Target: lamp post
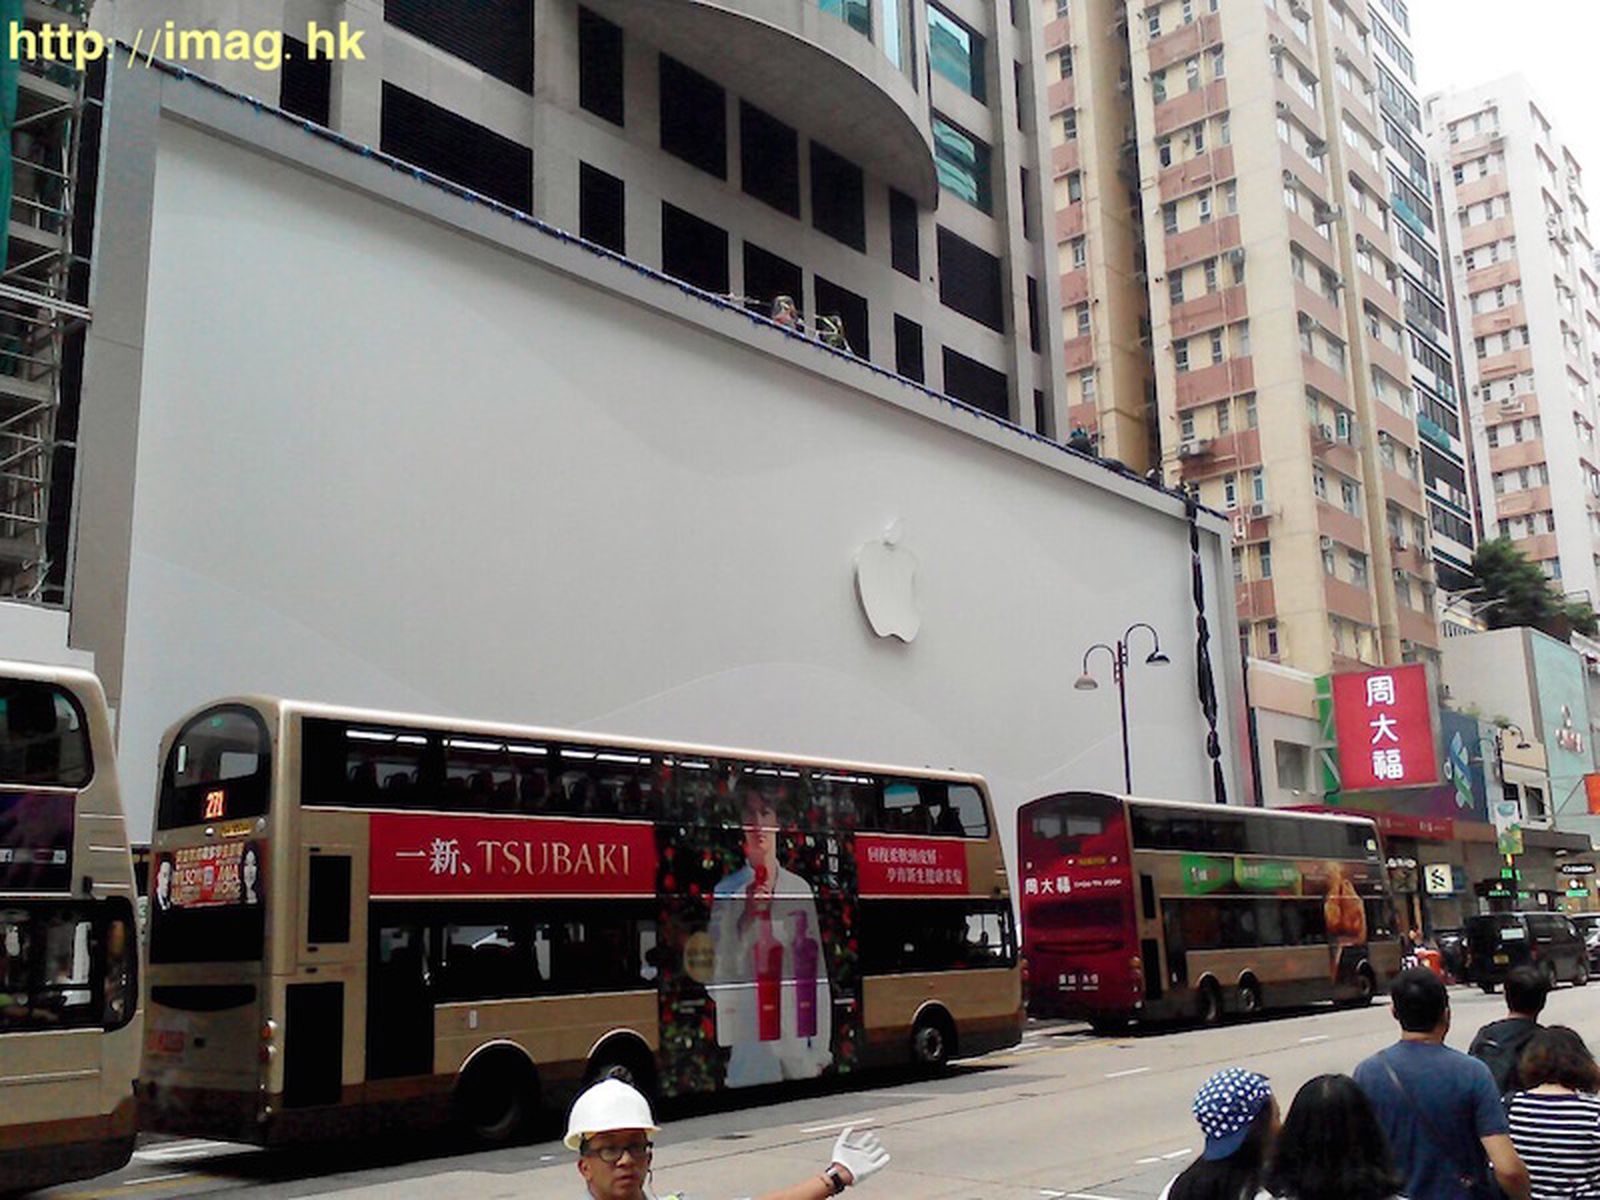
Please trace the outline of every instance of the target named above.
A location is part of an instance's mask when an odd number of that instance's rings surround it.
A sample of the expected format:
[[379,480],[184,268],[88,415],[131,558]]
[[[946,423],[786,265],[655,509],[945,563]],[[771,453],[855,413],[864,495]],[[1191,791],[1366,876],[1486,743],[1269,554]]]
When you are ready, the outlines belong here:
[[[1496,769],[1500,790],[1500,799],[1504,800],[1506,782],[1503,749],[1503,735],[1513,731],[1518,739],[1514,748],[1518,750],[1527,750],[1533,748],[1520,726],[1509,724],[1497,728],[1494,737],[1479,737],[1478,748],[1490,743],[1494,744]],[[1514,907],[1520,881],[1515,864],[1516,856],[1511,853],[1504,853],[1504,859],[1511,876],[1509,882]],[[1507,843],[1502,840],[1504,831],[1496,820],[1497,849],[1505,850]],[[1495,799],[1489,798],[1490,819],[1493,820]],[[1521,812],[1520,799],[1518,805],[1519,817]]]
[[1099,684],[1089,671],[1089,660],[1096,650],[1103,650],[1112,658],[1113,676],[1119,692],[1119,700],[1125,791],[1131,794],[1131,761],[1129,740],[1127,706],[1127,673],[1130,662],[1129,648],[1132,634],[1139,629],[1147,630],[1151,634],[1152,650],[1144,661],[1148,665],[1167,665],[1171,661],[1160,649],[1158,632],[1148,623],[1136,622],[1125,630],[1114,646],[1101,643],[1094,644],[1085,651],[1081,675],[1074,685],[1075,689],[1083,691],[1096,690]]

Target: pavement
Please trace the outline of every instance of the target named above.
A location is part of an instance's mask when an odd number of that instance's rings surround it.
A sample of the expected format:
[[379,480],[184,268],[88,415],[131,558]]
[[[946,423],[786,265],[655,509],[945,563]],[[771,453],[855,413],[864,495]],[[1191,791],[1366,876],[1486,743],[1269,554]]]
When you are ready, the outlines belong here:
[[[1324,1072],[1349,1072],[1361,1058],[1394,1040],[1397,1027],[1383,1002],[1361,1010],[1314,1009],[1211,1029],[1171,1029],[1103,1038],[1076,1024],[1034,1024],[1019,1047],[959,1064],[940,1079],[880,1076],[823,1092],[749,1102],[735,1094],[693,1111],[668,1109],[653,1166],[657,1192],[683,1191],[693,1200],[731,1200],[801,1180],[825,1167],[833,1140],[845,1125],[873,1127],[894,1156],[890,1167],[850,1195],[883,1200],[1151,1200],[1198,1149],[1201,1138],[1190,1113],[1191,1098],[1207,1076],[1224,1065],[1242,1065],[1269,1075],[1285,1110],[1302,1082]],[[438,1142],[266,1151],[192,1139],[150,1140],[123,1172],[40,1194],[50,1200],[156,1200],[230,1192],[262,1199],[337,1195],[345,1200],[581,1200],[582,1186],[553,1119],[534,1145],[468,1154]],[[1550,998],[1544,1022],[1570,1025],[1600,1048],[1599,986],[1558,989]],[[1504,1014],[1503,995],[1454,988],[1451,1045],[1464,1049],[1477,1027]]]

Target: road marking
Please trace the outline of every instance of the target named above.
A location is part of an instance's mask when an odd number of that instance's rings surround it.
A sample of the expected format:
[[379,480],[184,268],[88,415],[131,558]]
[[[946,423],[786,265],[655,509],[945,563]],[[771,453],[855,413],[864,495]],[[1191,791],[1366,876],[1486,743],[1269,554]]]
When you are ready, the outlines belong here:
[[1118,1200],[1118,1198],[1111,1197],[1089,1193],[1067,1193],[1067,1200]]
[[1188,1156],[1194,1152],[1191,1148],[1186,1148],[1166,1154],[1160,1156],[1162,1160],[1171,1160]]
[[877,1123],[874,1114],[865,1114],[858,1117],[831,1123],[800,1128],[801,1133],[820,1133],[852,1127],[863,1127]]
[[1136,1160],[1136,1165],[1150,1165],[1160,1162],[1162,1158],[1155,1156],[1150,1157],[1146,1157]]
[[1304,1037],[1299,1039],[1300,1044],[1310,1044],[1330,1040],[1330,1035],[1323,1034]]
[[1067,1194],[1059,1190],[1040,1189],[1039,1195],[1047,1200],[1062,1200]]
[[135,1152],[133,1158],[141,1162],[172,1163],[226,1154],[244,1153],[253,1148],[233,1143],[214,1141],[191,1141],[156,1146]]
[[58,1192],[52,1194],[51,1200],[107,1200],[139,1192],[158,1185],[171,1184],[180,1179],[185,1180],[192,1187],[197,1187],[220,1180],[219,1176],[198,1172],[179,1172],[146,1177],[100,1190]]
[[1148,1066],[1143,1066],[1109,1073],[1107,1073],[1104,1078],[1111,1079],[1129,1076],[1147,1072],[1152,1069]]

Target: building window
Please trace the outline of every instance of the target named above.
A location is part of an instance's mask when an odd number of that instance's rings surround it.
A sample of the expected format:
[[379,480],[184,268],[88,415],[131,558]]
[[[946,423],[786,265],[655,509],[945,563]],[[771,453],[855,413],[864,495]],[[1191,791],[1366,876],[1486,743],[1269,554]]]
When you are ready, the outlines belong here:
[[991,151],[987,144],[935,113],[932,119],[937,173],[942,187],[986,213],[992,212]]
[[868,304],[865,298],[817,275],[814,281],[816,321],[829,317],[838,317],[843,327],[845,339],[851,352],[862,358],[870,358]]
[[1162,205],[1163,227],[1165,234],[1174,234],[1178,232],[1178,207],[1176,202],[1169,202]]
[[727,176],[727,142],[726,95],[723,87],[664,54],[659,58],[660,144],[663,150],[720,179]]
[[1271,542],[1262,542],[1259,547],[1258,554],[1260,565],[1260,576],[1264,581],[1273,577]]
[[896,372],[903,377],[922,383],[925,379],[925,361],[922,326],[896,313],[894,321]]
[[[525,92],[533,91],[534,0],[477,0],[467,5],[441,4],[434,0],[384,0],[384,21],[477,67],[491,76]],[[317,59],[325,65],[330,65],[328,59]]]
[[822,12],[839,18],[857,32],[870,38],[872,30],[870,0],[819,0],[819,7]]
[[920,253],[919,216],[916,202],[910,197],[892,188],[889,191],[889,201],[891,256],[892,265],[896,270],[913,279],[920,279]]
[[780,296],[788,298],[800,312],[804,312],[803,273],[799,266],[746,241],[743,248],[744,281],[743,290],[747,307],[763,315],[774,315],[774,301]]
[[1081,201],[1083,197],[1081,172],[1074,171],[1067,175],[1067,187],[1068,201],[1073,202]]
[[1074,269],[1083,268],[1086,264],[1086,250],[1087,242],[1085,237],[1079,237],[1072,240],[1071,245],[1071,256]]
[[1009,419],[1008,379],[1006,375],[964,356],[948,347],[943,347],[944,390],[947,395],[1003,419]]
[[619,126],[624,125],[624,42],[622,28],[580,6],[578,11],[579,45],[579,98],[582,109]]
[[580,237],[620,254],[625,253],[625,221],[624,184],[621,179],[585,163],[580,163],[579,203]]
[[999,332],[1005,330],[1001,260],[939,226],[937,233],[940,297],[944,305]]
[[328,57],[312,58],[305,43],[285,34],[279,105],[283,110],[322,126],[330,124],[332,62]]
[[792,217],[800,217],[800,182],[798,136],[795,129],[747,102],[740,101],[740,124],[741,186],[745,193]]
[[843,243],[863,253],[866,249],[864,179],[862,168],[814,141],[811,145],[811,193],[814,227]]
[[1176,371],[1185,374],[1190,368],[1188,340],[1178,340],[1174,345]]
[[380,147],[381,151],[525,213],[532,208],[532,150],[385,81],[382,88]]
[[1030,349],[1034,353],[1038,353],[1041,347],[1039,310],[1039,297],[1037,280],[1030,276],[1027,280],[1027,301]]
[[729,291],[729,239],[727,231],[668,203],[662,202],[662,269],[665,274],[716,295],[726,295]]
[[986,102],[985,60],[985,40],[961,22],[931,2],[926,8],[929,33],[930,69],[950,81],[980,102]]
[[1091,332],[1091,321],[1090,306],[1086,303],[1076,305],[1075,311],[1077,332],[1079,337],[1088,336]]

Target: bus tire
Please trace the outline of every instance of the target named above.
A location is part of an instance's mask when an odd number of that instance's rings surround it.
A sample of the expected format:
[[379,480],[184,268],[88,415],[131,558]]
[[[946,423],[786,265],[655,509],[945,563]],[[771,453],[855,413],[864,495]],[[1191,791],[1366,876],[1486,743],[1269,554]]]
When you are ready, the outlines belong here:
[[1492,981],[1480,982],[1480,989],[1484,994],[1494,994],[1497,985]]
[[1341,1003],[1340,1007],[1357,1008],[1370,1006],[1375,998],[1377,990],[1375,978],[1368,963],[1362,963],[1357,970],[1355,978],[1356,994]]
[[526,1056],[516,1047],[502,1046],[484,1051],[469,1062],[457,1082],[454,1105],[456,1122],[473,1141],[488,1146],[509,1145],[526,1132],[537,1110],[539,1097],[537,1072]]
[[1214,979],[1206,979],[1199,986],[1196,993],[1197,1001],[1196,1014],[1198,1022],[1204,1026],[1214,1026],[1220,1024],[1224,1012],[1222,991]]
[[1262,990],[1258,982],[1252,977],[1248,977],[1239,983],[1238,992],[1238,1007],[1240,1012],[1247,1016],[1258,1016],[1263,1010]]
[[910,1054],[912,1063],[919,1069],[927,1071],[940,1071],[947,1067],[955,1052],[956,1036],[954,1025],[948,1014],[941,1008],[930,1008],[917,1017],[910,1039]]

